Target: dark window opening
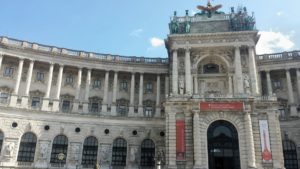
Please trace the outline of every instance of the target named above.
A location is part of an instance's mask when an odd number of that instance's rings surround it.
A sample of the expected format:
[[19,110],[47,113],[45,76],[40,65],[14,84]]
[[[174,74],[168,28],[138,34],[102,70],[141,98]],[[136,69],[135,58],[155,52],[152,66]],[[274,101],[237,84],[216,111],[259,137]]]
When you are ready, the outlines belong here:
[[34,160],[36,145],[37,140],[36,136],[32,133],[27,133],[22,136],[19,149],[17,161],[20,162],[33,162]]
[[[68,146],[68,138],[66,136],[62,135],[57,135],[59,136],[56,136],[53,142],[51,156],[50,163],[55,164],[65,164],[66,162]],[[64,156],[64,157],[61,161],[58,157],[59,154],[63,154]]]
[[285,168],[288,169],[298,169],[298,164],[297,153],[296,146],[292,141],[288,140],[284,140],[283,143],[284,162]]
[[209,64],[204,65],[203,70],[204,73],[219,73],[219,65],[211,63]]
[[122,139],[123,138],[119,138],[117,139],[113,142],[112,159],[112,166],[123,167],[127,166],[126,165],[127,146],[127,144],[126,140]]
[[143,141],[141,147],[141,166],[150,167],[154,167],[155,165],[154,156],[155,158],[155,145],[153,141],[149,139],[147,139]]
[[98,143],[98,139],[92,136],[87,138],[86,138],[84,142],[83,148],[82,159],[82,164],[84,167],[88,167],[92,168],[96,163],[97,161]]

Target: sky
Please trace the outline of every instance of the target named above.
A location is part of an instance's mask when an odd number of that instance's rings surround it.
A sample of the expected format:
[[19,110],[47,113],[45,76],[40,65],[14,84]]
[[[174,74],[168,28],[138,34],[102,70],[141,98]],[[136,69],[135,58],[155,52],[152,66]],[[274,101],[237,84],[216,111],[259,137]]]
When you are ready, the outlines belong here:
[[[167,52],[164,45],[164,40],[169,32],[168,23],[175,10],[181,16],[185,15],[185,10],[189,10],[191,15],[199,12],[196,7],[198,5],[206,5],[207,0],[0,0],[0,36],[5,36],[17,39],[65,48],[108,54],[112,54],[128,56],[163,57],[167,57]],[[279,52],[296,50],[300,50],[300,0],[212,0],[213,5],[223,4],[222,12],[230,13],[230,7],[246,6],[249,12],[255,12],[256,22],[256,27],[260,31],[261,37],[256,49],[258,54]]]

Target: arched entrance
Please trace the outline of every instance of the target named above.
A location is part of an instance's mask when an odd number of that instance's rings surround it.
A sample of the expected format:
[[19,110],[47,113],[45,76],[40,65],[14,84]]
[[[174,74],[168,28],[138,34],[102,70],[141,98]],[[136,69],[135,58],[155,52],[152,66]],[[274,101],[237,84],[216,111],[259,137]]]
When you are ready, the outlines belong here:
[[209,169],[240,169],[240,165],[239,148],[238,134],[236,128],[230,123],[226,121],[220,120],[212,123],[209,127],[207,132],[208,144],[209,167]]

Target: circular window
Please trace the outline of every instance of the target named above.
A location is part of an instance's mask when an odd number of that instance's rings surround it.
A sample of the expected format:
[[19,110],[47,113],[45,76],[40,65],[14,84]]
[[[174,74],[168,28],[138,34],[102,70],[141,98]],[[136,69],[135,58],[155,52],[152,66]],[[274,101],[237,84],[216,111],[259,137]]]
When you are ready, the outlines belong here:
[[132,132],[133,135],[137,135],[137,131],[135,130],[133,131]]
[[105,129],[104,132],[105,134],[109,134],[110,130],[109,132],[109,129]]
[[161,137],[164,137],[165,136],[165,132],[161,131],[160,134]]
[[13,121],[12,126],[14,128],[18,126],[18,123],[14,122]]
[[50,126],[49,125],[45,125],[44,127],[44,131],[45,129],[46,131],[50,129]]
[[76,129],[75,127],[75,132],[78,133],[82,130],[78,127]]

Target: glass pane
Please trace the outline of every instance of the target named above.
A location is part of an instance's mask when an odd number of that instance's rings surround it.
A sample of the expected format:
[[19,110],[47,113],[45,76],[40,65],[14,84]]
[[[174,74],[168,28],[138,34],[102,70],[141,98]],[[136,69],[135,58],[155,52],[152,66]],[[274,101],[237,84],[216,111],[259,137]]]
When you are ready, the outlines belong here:
[[[68,141],[67,137],[63,135],[58,135],[60,136],[56,136],[53,142],[52,148],[51,157],[50,163],[55,163],[60,164],[58,163],[65,164],[66,162],[68,146]],[[64,154],[64,158],[61,160],[58,158],[58,154],[60,154],[60,153]]]
[[127,148],[127,143],[124,139],[120,138],[116,139],[113,143],[112,160],[112,166],[126,166],[126,162]]
[[18,154],[18,158],[17,161],[22,162],[33,162],[34,160],[35,151],[36,147],[36,143],[37,139],[35,135],[32,133],[27,133],[22,136],[20,145]]

